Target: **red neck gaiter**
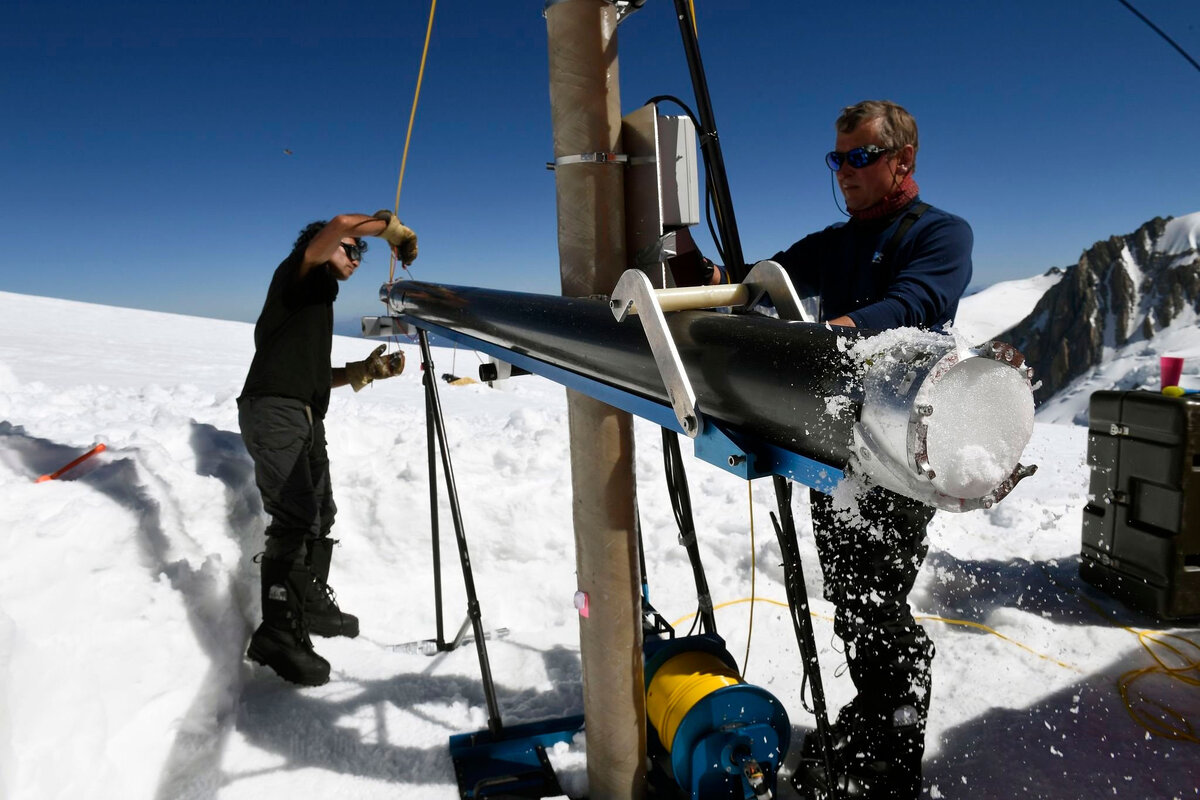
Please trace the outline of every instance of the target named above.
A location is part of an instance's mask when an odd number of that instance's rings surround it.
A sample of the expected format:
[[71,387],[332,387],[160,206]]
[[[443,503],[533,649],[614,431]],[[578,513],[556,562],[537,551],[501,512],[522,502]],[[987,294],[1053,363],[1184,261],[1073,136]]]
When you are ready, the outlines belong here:
[[866,209],[850,211],[850,215],[855,219],[862,220],[878,219],[890,216],[902,209],[918,196],[919,189],[912,175],[907,175],[900,184],[896,191]]

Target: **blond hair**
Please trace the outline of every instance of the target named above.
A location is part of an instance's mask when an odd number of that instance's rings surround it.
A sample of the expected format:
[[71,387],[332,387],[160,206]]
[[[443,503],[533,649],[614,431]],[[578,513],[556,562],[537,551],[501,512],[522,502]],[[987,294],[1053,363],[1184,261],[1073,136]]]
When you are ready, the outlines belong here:
[[900,150],[906,145],[912,145],[914,154],[912,168],[915,172],[916,162],[916,153],[919,147],[917,124],[912,115],[900,105],[886,100],[867,100],[843,108],[835,124],[836,130],[840,133],[850,133],[865,121],[879,120],[878,130],[882,146],[893,152]]

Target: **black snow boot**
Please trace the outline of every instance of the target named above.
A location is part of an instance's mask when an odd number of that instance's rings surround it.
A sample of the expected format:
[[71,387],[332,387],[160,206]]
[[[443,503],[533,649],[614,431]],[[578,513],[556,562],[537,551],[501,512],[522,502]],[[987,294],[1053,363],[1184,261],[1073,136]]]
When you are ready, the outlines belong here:
[[263,621],[252,636],[247,655],[253,661],[269,667],[285,680],[305,686],[317,686],[327,683],[330,675],[330,664],[314,651],[305,622],[303,596],[311,580],[307,568],[301,563],[263,557],[261,564],[261,576]]
[[899,709],[893,720],[873,719],[853,702],[842,709],[831,728],[832,751],[829,757],[836,775],[836,784],[828,776],[816,731],[808,732],[803,741],[801,759],[792,778],[794,788],[807,800],[824,800],[828,798],[862,798],[866,800],[917,800],[921,789],[921,763],[924,747],[923,724],[908,724],[910,707]]
[[305,615],[310,633],[325,637],[343,636],[353,638],[359,635],[359,621],[356,616],[341,611],[336,601],[336,595],[327,582],[330,568],[332,549],[337,540],[323,537],[308,541],[306,558],[311,574],[311,579],[305,594]]

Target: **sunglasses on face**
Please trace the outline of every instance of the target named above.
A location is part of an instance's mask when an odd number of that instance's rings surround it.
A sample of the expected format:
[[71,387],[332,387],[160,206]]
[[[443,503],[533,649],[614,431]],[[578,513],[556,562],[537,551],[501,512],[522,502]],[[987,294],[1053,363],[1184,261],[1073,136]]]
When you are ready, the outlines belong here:
[[365,249],[357,244],[351,244],[342,242],[340,245],[345,252],[348,258],[352,261],[361,261],[362,256]]
[[832,151],[827,154],[825,158],[827,165],[832,171],[837,172],[845,162],[857,169],[866,167],[876,162],[891,150],[872,144],[855,148],[846,152]]

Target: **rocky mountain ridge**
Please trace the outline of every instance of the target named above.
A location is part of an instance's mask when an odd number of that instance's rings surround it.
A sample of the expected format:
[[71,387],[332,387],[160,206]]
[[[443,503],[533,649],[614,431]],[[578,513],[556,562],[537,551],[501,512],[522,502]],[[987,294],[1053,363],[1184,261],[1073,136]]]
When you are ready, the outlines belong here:
[[1022,352],[1040,384],[1034,399],[1041,404],[1119,351],[1178,325],[1195,326],[1200,315],[1200,212],[1177,218],[1156,217],[1129,234],[1110,237],[1085,250],[1078,263],[1065,269],[1063,278],[1050,288],[1024,320],[995,338],[1009,342]]

